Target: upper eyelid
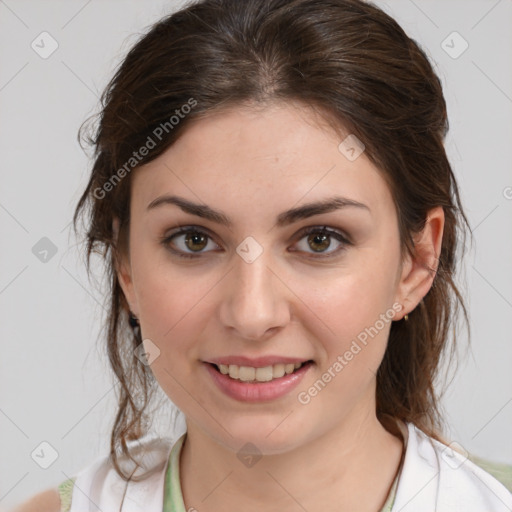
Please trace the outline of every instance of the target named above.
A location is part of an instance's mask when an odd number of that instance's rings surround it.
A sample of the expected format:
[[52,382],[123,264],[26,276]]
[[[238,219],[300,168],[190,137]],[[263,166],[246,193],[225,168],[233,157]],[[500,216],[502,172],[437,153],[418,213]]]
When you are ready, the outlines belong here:
[[206,234],[211,239],[215,240],[217,235],[207,228],[201,226],[190,224],[185,224],[177,227],[170,230],[166,230],[164,236],[161,238],[169,238],[176,235],[186,234],[187,231],[197,232]]
[[[309,231],[317,232],[325,231],[329,236],[333,236],[333,234],[337,234],[343,239],[340,243],[352,244],[351,237],[347,234],[345,230],[324,224],[313,224],[315,225],[305,226],[301,228],[294,234],[292,238],[300,237],[300,239],[307,235]],[[207,228],[193,224],[184,224],[173,229],[162,237],[163,240],[169,239],[175,236],[186,234],[187,231],[197,232],[206,234],[212,241],[218,245],[220,245],[216,240],[217,235]]]
[[[172,236],[179,233],[183,231],[188,231],[195,230],[198,232],[203,232],[214,238],[217,236],[213,231],[206,227],[194,224],[183,224],[167,230],[165,230],[165,236]],[[336,232],[341,235],[346,237],[348,240],[349,236],[348,233],[344,229],[333,226],[324,223],[322,224],[316,224],[300,227],[296,232],[294,236],[302,233],[308,230],[315,230],[322,231],[320,230],[332,231]]]

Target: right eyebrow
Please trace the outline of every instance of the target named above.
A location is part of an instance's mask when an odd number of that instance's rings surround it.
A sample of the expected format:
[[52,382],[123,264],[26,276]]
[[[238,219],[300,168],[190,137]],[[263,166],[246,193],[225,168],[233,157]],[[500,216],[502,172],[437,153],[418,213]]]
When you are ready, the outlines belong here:
[[[278,227],[283,227],[303,219],[348,207],[354,207],[371,212],[370,208],[366,205],[357,201],[347,198],[339,196],[334,196],[324,200],[310,203],[285,211],[278,215],[276,223]],[[146,210],[148,211],[163,205],[175,205],[181,208],[185,212],[211,221],[231,228],[234,222],[223,212],[214,210],[209,205],[195,203],[181,197],[173,195],[164,195],[158,197],[149,203]]]

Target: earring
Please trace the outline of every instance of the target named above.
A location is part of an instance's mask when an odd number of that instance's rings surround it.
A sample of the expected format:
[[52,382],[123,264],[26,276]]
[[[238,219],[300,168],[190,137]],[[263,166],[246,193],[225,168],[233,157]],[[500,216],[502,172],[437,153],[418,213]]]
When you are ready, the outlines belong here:
[[407,321],[408,321],[408,315],[407,313],[404,317],[404,320]]

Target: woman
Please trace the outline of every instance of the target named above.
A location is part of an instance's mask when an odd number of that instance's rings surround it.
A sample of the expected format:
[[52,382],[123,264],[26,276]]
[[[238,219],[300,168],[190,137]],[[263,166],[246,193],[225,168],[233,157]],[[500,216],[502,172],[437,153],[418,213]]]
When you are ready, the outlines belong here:
[[[98,251],[104,256],[111,281],[107,344],[110,361],[120,385],[119,405],[111,436],[111,457],[100,458],[60,487],[62,498],[37,510],[209,511],[235,510],[474,511],[512,511],[512,497],[505,487],[444,442],[434,381],[443,355],[452,348],[448,334],[459,310],[467,311],[453,279],[457,246],[467,223],[443,144],[448,125],[442,87],[422,49],[387,15],[372,4],[355,0],[203,0],[162,19],[132,48],[105,91],[99,128],[94,138],[96,157],[88,185],[76,207],[75,222],[87,212],[87,255]],[[146,437],[153,414],[148,404],[157,384],[186,417],[186,434],[171,441]]]

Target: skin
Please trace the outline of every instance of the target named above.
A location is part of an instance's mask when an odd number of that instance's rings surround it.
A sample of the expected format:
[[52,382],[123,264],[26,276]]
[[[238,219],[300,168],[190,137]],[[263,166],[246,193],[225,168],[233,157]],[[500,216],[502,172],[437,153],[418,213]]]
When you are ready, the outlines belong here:
[[[375,416],[376,373],[385,352],[391,321],[306,405],[298,402],[296,395],[312,386],[361,333],[396,303],[404,307],[392,318],[395,322],[414,309],[431,287],[441,246],[444,218],[442,207],[431,210],[424,230],[415,237],[417,254],[401,261],[397,218],[393,197],[379,171],[363,153],[352,162],[337,148],[342,139],[310,109],[292,103],[268,105],[264,110],[242,108],[215,114],[189,126],[180,139],[158,158],[137,170],[132,177],[131,215],[129,252],[117,269],[120,283],[133,313],[139,318],[142,335],[161,351],[150,366],[163,390],[185,415],[188,433],[180,461],[181,484],[187,511],[192,506],[200,512],[217,511],[331,510],[334,502],[338,510],[378,511],[383,506],[398,469],[403,446],[402,441],[385,430]],[[262,403],[242,403],[223,394],[213,383],[202,361],[226,355],[262,356],[272,354],[315,360],[299,387],[278,400]],[[371,211],[350,207],[303,219],[284,227],[275,227],[277,217],[282,211],[331,196],[335,193],[365,204]],[[234,221],[231,229],[184,212],[174,204],[146,210],[149,203],[166,192],[222,211]],[[328,244],[318,246],[300,231],[309,226],[327,227],[346,235],[352,244],[342,244],[332,236]],[[163,244],[161,240],[176,227],[192,225],[207,231],[207,243],[185,242],[185,234]],[[237,254],[236,247],[249,235],[263,247],[263,253],[250,264]],[[256,464],[247,468],[235,455],[249,441],[264,455]],[[182,259],[171,253],[168,247],[199,255],[195,260]],[[335,256],[320,259],[322,251]]]

